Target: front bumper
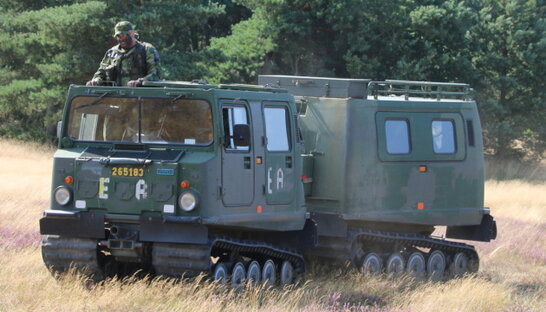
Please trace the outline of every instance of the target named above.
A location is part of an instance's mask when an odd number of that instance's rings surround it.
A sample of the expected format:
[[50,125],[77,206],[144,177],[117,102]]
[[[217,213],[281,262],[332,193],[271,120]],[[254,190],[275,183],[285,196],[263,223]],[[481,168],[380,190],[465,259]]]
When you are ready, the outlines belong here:
[[[189,243],[190,244],[206,244],[208,241],[208,228],[200,223],[200,219],[196,218],[152,216],[136,216],[129,223],[138,223],[139,241],[144,242]],[[85,212],[75,212],[51,210],[46,210],[43,216],[40,220],[40,233],[43,235],[56,235],[68,237],[106,239],[107,232],[105,222],[109,222],[109,215],[103,213]],[[121,217],[116,219],[115,223],[123,223],[123,218]]]
[[81,212],[74,212],[51,210],[46,210],[40,220],[40,234],[45,235],[55,235],[80,238],[90,238],[105,239],[104,214]]

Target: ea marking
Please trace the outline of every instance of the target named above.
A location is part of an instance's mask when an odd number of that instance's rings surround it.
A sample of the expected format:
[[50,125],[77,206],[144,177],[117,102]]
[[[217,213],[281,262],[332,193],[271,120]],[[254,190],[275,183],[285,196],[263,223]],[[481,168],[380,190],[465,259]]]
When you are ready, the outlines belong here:
[[[284,173],[281,167],[276,172],[275,179],[276,179],[275,183],[276,187],[276,191],[282,190],[284,187]],[[273,168],[269,166],[268,171],[268,179],[267,188],[268,194],[272,194],[273,192],[272,185],[273,181],[272,174]]]
[[[144,179],[139,179],[136,184],[135,187],[135,196],[137,200],[147,199],[148,195],[148,186],[145,181]],[[110,179],[107,177],[108,178],[101,177],[99,180],[99,193],[98,197],[101,199],[108,199],[108,191],[109,189],[108,184],[110,183]]]
[[99,198],[102,199],[108,199],[108,185],[111,179],[102,177],[99,180]]
[[147,190],[148,186],[147,185],[143,179],[141,179],[136,183],[135,196],[137,200],[146,199],[147,197]]

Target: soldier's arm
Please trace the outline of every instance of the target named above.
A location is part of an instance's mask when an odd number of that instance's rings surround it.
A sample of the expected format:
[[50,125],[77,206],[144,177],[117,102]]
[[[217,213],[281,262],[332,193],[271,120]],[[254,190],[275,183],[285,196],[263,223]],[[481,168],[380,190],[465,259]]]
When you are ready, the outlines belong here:
[[146,76],[142,77],[150,81],[160,80],[160,59],[159,54],[157,50],[153,45],[147,43],[146,48],[146,54],[147,72]]
[[100,84],[105,81],[107,77],[106,73],[107,69],[111,67],[109,55],[108,57],[108,51],[107,51],[102,60],[97,71],[94,75],[91,81],[95,82],[96,84]]

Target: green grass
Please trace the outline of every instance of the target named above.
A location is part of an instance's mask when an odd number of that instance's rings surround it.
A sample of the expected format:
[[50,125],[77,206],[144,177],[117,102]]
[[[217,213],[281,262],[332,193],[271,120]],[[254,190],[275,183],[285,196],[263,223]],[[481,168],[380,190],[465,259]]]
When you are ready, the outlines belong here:
[[353,270],[342,268],[327,273],[314,268],[308,275],[304,283],[295,287],[267,289],[252,286],[241,292],[236,292],[228,287],[211,282],[204,278],[189,280],[127,278],[123,280],[113,279],[94,285],[89,284],[83,277],[73,273],[59,280],[52,277],[43,264],[41,259],[38,221],[49,200],[52,149],[10,141],[0,141],[0,161],[3,165],[0,171],[0,311],[232,311],[236,312],[251,311],[452,311],[543,311],[546,303],[546,185],[544,181],[530,183],[524,180],[490,181],[486,182],[486,206],[490,207],[498,222],[498,239],[490,243],[475,243],[481,258],[480,270],[477,274],[445,282],[416,281],[407,276],[397,279],[365,276]]

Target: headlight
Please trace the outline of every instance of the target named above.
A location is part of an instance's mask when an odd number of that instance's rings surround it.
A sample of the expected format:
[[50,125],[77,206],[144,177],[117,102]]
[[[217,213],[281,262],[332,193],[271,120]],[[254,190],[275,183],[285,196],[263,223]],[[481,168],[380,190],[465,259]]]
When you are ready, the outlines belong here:
[[187,212],[194,210],[198,203],[198,200],[197,195],[190,191],[188,191],[183,193],[179,195],[178,201],[179,207],[183,210]]
[[55,200],[58,204],[63,206],[69,203],[71,199],[71,194],[70,190],[65,187],[61,186],[56,189],[54,194]]

